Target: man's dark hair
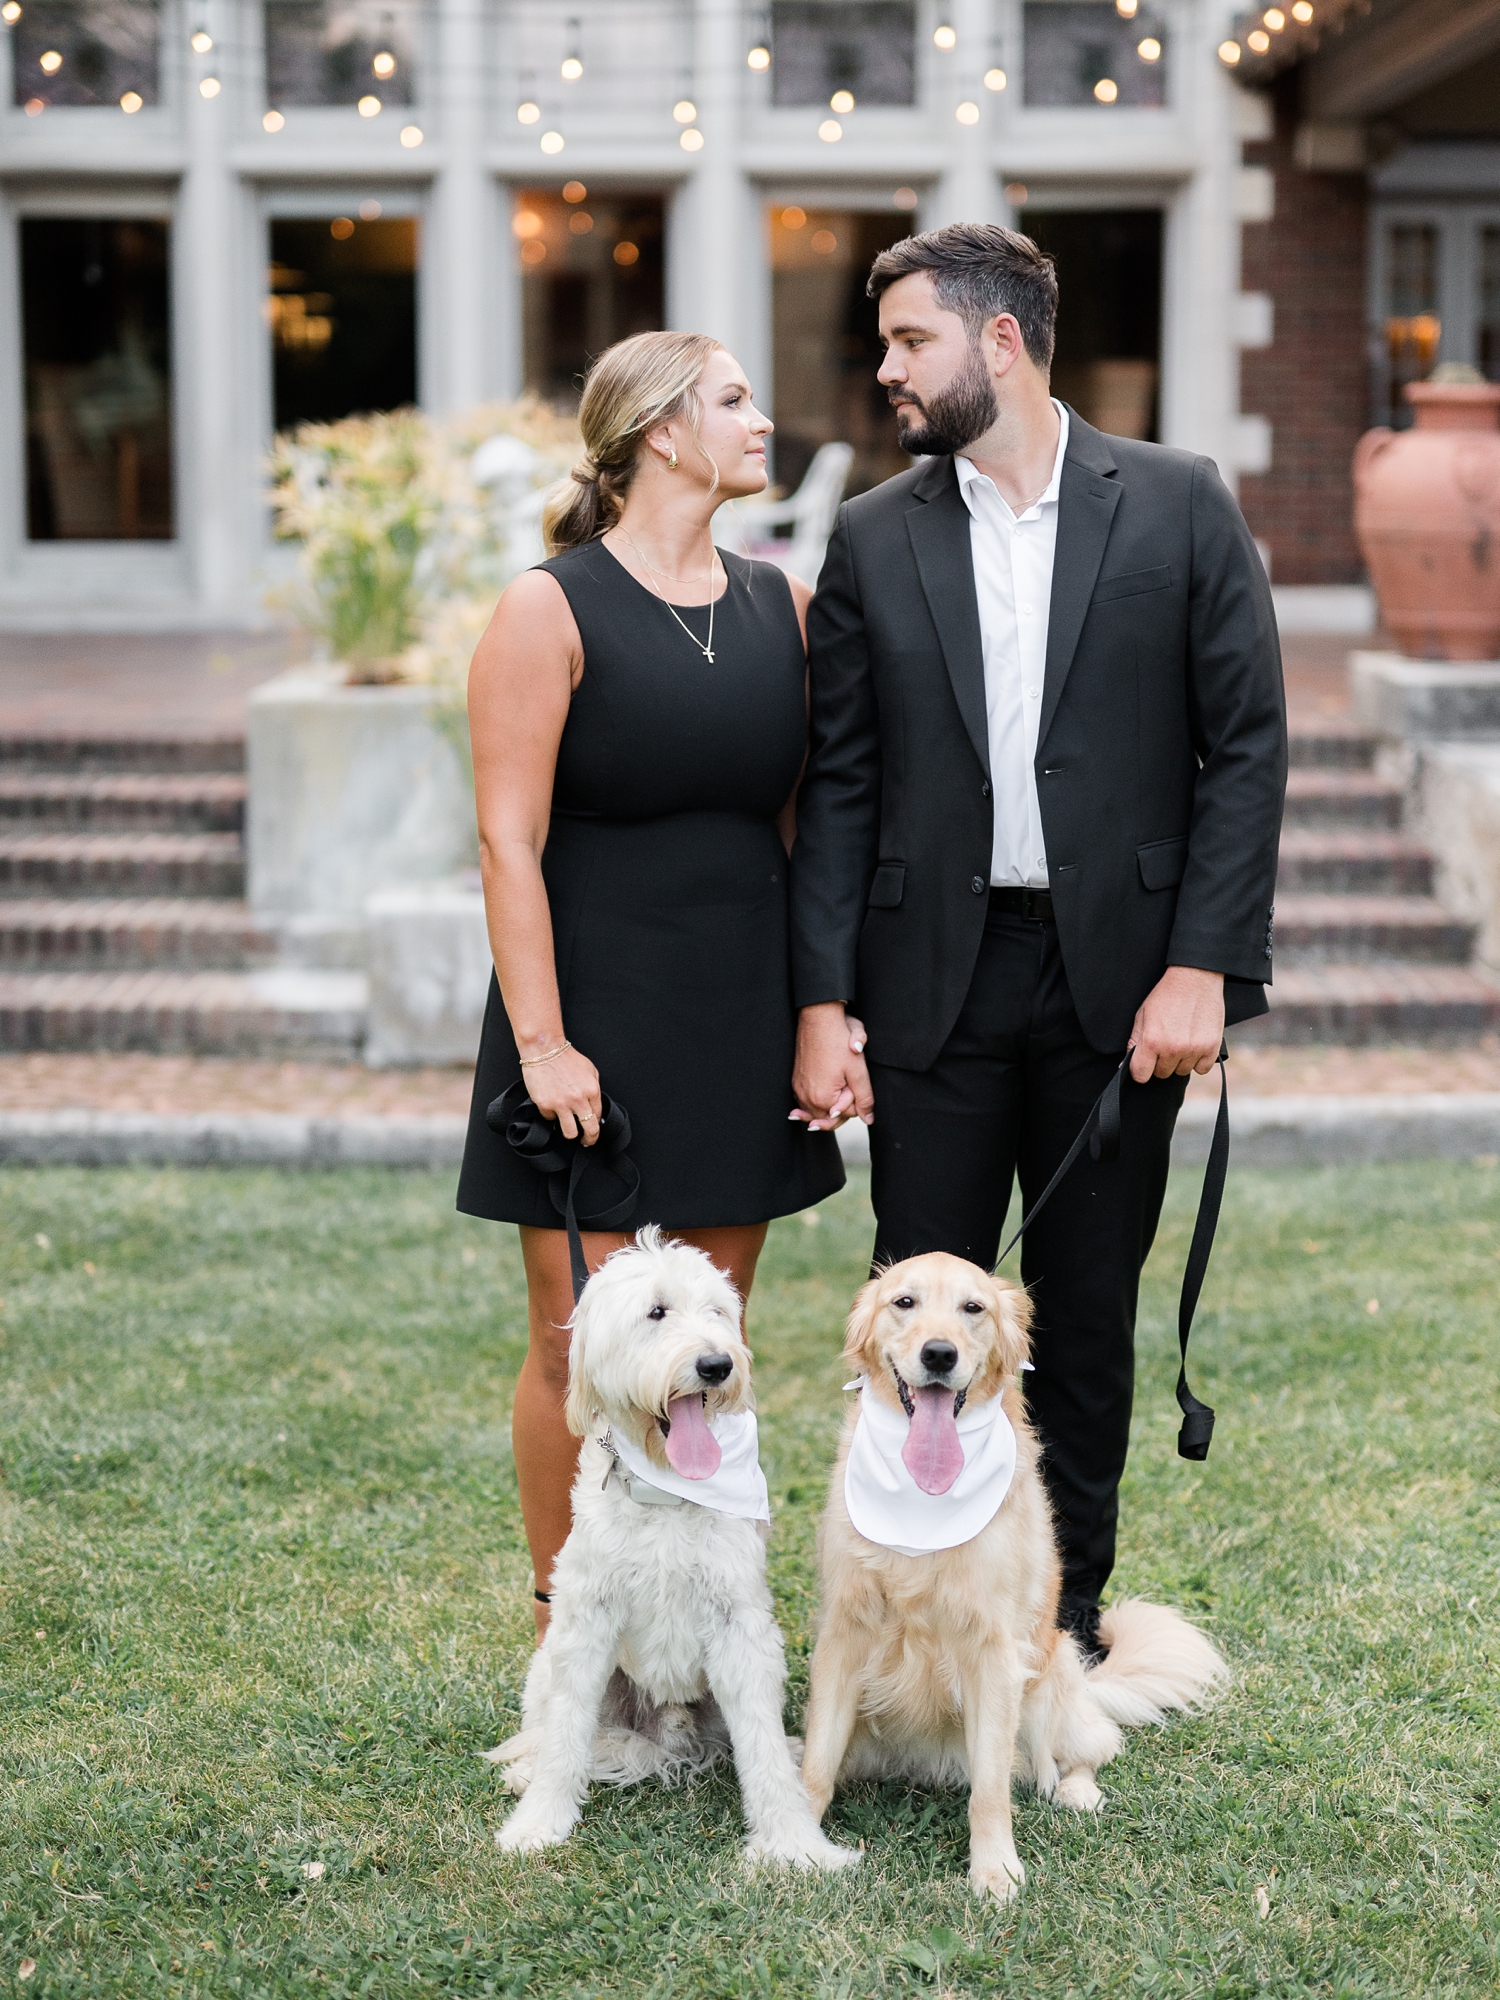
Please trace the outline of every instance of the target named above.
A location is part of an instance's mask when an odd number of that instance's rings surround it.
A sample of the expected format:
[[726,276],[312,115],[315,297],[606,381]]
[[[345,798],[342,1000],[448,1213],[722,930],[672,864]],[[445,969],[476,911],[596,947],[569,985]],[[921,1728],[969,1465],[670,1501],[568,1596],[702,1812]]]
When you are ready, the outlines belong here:
[[1051,370],[1059,289],[1053,262],[1029,237],[997,225],[957,223],[902,240],[876,257],[867,284],[867,295],[876,299],[903,277],[923,272],[931,274],[937,299],[943,307],[960,315],[974,338],[986,323],[1005,312],[1017,320],[1027,354],[1044,374]]

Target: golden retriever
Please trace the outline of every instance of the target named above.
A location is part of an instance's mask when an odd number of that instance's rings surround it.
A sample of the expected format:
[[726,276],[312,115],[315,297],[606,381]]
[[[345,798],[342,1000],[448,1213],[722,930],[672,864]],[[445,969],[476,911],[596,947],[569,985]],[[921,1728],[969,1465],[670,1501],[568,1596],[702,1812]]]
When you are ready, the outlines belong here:
[[903,1419],[909,1427],[899,1456],[911,1475],[910,1517],[957,1480],[965,1453],[955,1419],[999,1404],[1014,1433],[1014,1469],[991,1518],[957,1546],[906,1554],[855,1531],[846,1500],[845,1471],[861,1413],[847,1420],[819,1538],[823,1611],[811,1672],[802,1778],[820,1820],[839,1781],[900,1776],[922,1785],[970,1787],[970,1880],[975,1891],[1006,1901],[1025,1881],[1012,1833],[1011,1786],[1014,1776],[1060,1804],[1091,1811],[1101,1803],[1093,1773],[1121,1747],[1120,1725],[1160,1721],[1169,1709],[1190,1709],[1227,1670],[1211,1643],[1171,1609],[1124,1599],[1102,1614],[1099,1631],[1108,1655],[1089,1671],[1074,1640],[1056,1626],[1060,1573],[1053,1523],[1017,1378],[1029,1349],[1030,1302],[1023,1291],[954,1256],[934,1252],[878,1273],[855,1297],[844,1350],[886,1437]]

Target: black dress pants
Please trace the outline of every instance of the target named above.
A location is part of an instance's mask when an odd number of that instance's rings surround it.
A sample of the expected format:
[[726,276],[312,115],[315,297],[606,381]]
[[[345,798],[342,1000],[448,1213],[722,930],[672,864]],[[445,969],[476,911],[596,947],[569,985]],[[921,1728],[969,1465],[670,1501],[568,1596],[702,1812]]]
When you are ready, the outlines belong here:
[[[923,1073],[870,1063],[876,1110],[870,1132],[877,1263],[941,1249],[990,1269],[998,1253],[1015,1177],[1025,1213],[1047,1185],[1124,1052],[1100,1054],[1087,1041],[1074,1011],[1054,925],[991,912],[963,1011],[936,1062]],[[1022,1244],[1022,1276],[1034,1302],[1032,1372],[1024,1377],[1028,1407],[1042,1439],[1044,1474],[1057,1522],[1063,1567],[1062,1623],[1071,1623],[1097,1603],[1114,1564],[1119,1482],[1126,1458],[1133,1391],[1133,1344],[1140,1272],[1153,1241],[1166,1185],[1172,1132],[1187,1087],[1184,1077],[1137,1084],[1125,1079],[1119,1153],[1109,1164],[1081,1154]]]

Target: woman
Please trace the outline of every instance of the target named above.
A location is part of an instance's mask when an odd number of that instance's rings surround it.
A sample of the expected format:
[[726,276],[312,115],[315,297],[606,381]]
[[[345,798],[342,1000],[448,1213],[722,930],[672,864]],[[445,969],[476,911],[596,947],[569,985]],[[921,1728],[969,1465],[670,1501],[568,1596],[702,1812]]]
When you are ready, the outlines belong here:
[[[605,1092],[628,1111],[640,1188],[630,1228],[652,1221],[705,1250],[748,1298],[769,1219],[818,1202],[844,1181],[834,1133],[790,1122],[794,1036],[785,908],[793,797],[806,746],[805,586],[769,565],[717,553],[709,528],[719,503],[765,489],[767,421],[732,356],[706,336],[658,331],[613,346],[591,370],[579,413],[587,453],[544,517],[551,558],[507,587],[472,663],[469,704],[486,905],[496,973],[486,1012],[458,1205],[464,1212],[521,1224],[531,1338],[514,1397],[513,1449],[534,1574],[538,1632],[545,1630],[551,1564],[567,1535],[578,1446],[563,1422],[572,1295],[566,1239],[545,1182],[485,1123],[488,1104],[518,1080],[566,1139],[594,1143]],[[584,1232],[590,1270],[628,1235]]]

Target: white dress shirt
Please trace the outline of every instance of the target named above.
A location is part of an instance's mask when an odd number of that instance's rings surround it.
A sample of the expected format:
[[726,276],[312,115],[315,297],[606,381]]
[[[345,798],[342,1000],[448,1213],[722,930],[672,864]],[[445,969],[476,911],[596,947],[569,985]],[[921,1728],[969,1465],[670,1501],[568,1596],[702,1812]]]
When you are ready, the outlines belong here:
[[1050,482],[1038,500],[1017,516],[989,478],[962,454],[954,458],[960,490],[970,516],[971,545],[981,631],[994,822],[990,885],[1046,887],[1049,881],[1034,767],[1042,698],[1062,468],[1069,435],[1069,412],[1054,399],[1061,426]]

